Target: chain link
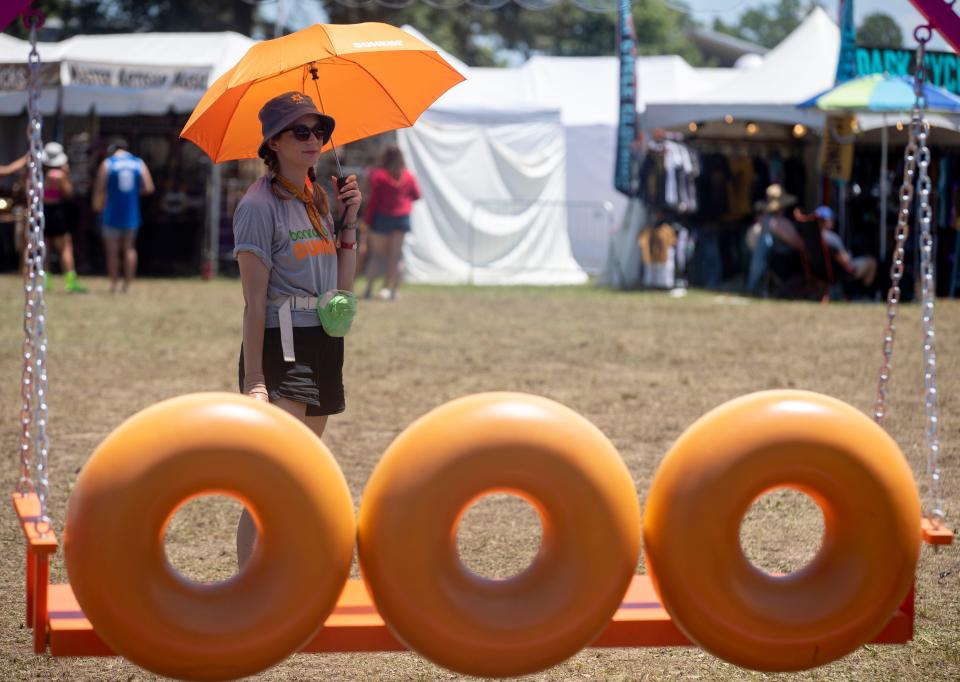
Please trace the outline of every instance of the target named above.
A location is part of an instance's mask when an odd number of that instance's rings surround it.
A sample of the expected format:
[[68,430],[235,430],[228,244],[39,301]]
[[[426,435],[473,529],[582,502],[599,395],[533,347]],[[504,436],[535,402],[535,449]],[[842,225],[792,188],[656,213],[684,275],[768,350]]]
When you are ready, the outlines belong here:
[[[40,521],[48,524],[47,497],[49,488],[48,471],[49,442],[46,430],[48,418],[47,391],[48,387],[47,370],[46,302],[44,298],[46,245],[44,240],[45,222],[43,207],[43,170],[41,162],[42,144],[42,117],[39,106],[40,90],[40,58],[37,48],[36,21],[30,27],[31,48],[28,64],[28,122],[29,152],[27,194],[29,222],[27,246],[25,250],[24,289],[25,294],[23,360],[24,364],[21,388],[21,476],[17,488],[22,492],[32,490],[37,494],[40,505]],[[30,481],[31,458],[36,478]]]
[[925,418],[926,416],[926,439],[928,447],[927,472],[930,480],[927,518],[937,527],[945,520],[941,488],[942,472],[938,463],[940,448],[938,433],[939,417],[936,377],[936,360],[934,314],[935,284],[934,241],[932,230],[932,210],[930,200],[932,184],[929,174],[931,155],[927,142],[930,126],[925,116],[926,102],[924,91],[925,79],[925,46],[930,37],[929,31],[923,33],[918,30],[915,34],[918,43],[914,81],[915,102],[912,110],[908,145],[905,151],[905,170],[900,192],[900,202],[891,275],[891,284],[887,300],[887,321],[883,344],[883,356],[874,413],[875,421],[882,426],[887,415],[887,388],[891,372],[891,365],[896,332],[896,317],[901,296],[900,286],[904,268],[904,249],[909,230],[910,209],[915,197],[914,183],[919,201],[916,218],[919,228],[921,267]]
[[918,132],[919,148],[919,173],[918,182],[919,204],[918,212],[921,274],[921,291],[923,339],[924,388],[926,427],[926,439],[928,447],[927,472],[930,480],[928,518],[937,526],[945,520],[940,482],[942,473],[938,463],[940,445],[938,433],[939,415],[936,376],[936,352],[934,314],[935,288],[935,265],[934,242],[932,227],[932,211],[930,199],[932,184],[929,174],[931,155],[927,143],[930,123],[924,119]]
[[874,412],[875,421],[882,426],[887,415],[888,384],[890,379],[892,359],[896,334],[896,319],[901,293],[900,285],[904,271],[905,243],[909,233],[910,208],[914,197],[914,183],[917,162],[916,129],[911,125],[908,143],[905,152],[904,175],[899,195],[900,199],[892,264],[890,273],[891,283],[887,298],[887,321],[883,339],[882,360]]

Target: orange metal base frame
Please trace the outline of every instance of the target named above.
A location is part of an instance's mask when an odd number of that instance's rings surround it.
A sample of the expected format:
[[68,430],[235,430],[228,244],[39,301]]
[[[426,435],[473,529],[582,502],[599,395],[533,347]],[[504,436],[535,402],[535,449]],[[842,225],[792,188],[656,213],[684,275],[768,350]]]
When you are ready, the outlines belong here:
[[[14,494],[13,499],[27,542],[26,623],[34,632],[34,652],[39,653],[49,652],[52,656],[109,656],[115,654],[101,639],[83,613],[69,584],[49,584],[49,558],[57,550],[57,541],[52,531],[42,535],[34,528],[40,512],[36,496]],[[336,607],[314,639],[303,648],[302,652],[352,652],[403,651],[407,648],[395,638],[378,613],[362,581],[349,580]],[[619,608],[605,630],[591,647],[659,647],[692,645],[671,620],[647,576],[639,575],[634,577]],[[914,593],[912,589],[902,604],[872,643],[898,644],[910,641],[913,635],[914,609]]]

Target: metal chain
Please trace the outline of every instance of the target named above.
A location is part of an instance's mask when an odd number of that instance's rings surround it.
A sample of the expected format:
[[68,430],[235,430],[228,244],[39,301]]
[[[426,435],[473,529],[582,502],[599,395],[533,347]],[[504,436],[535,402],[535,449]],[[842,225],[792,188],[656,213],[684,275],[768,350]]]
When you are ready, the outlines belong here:
[[31,50],[29,56],[28,84],[29,152],[27,195],[29,214],[29,231],[26,252],[25,285],[25,323],[24,360],[24,370],[22,386],[22,408],[21,465],[28,464],[32,453],[36,479],[31,483],[40,503],[40,522],[50,522],[47,512],[49,440],[46,431],[48,419],[47,391],[48,387],[47,372],[46,302],[44,298],[46,245],[44,240],[45,222],[43,207],[43,170],[41,161],[42,145],[42,116],[39,105],[40,93],[40,58],[37,48],[37,28],[42,19],[29,14]]
[[[900,285],[904,271],[905,243],[909,233],[910,210],[914,197],[914,184],[917,160],[917,139],[916,128],[911,124],[908,143],[904,155],[904,174],[899,196],[900,200],[897,223],[895,231],[895,243],[890,274],[891,284],[887,298],[887,319],[882,352],[883,356],[874,411],[874,420],[882,426],[887,415],[887,389],[890,376],[892,359],[896,334],[896,319],[901,293]],[[918,110],[914,108],[914,117],[919,118]]]
[[[923,117],[917,132],[919,147],[918,163],[919,169],[918,184],[919,204],[918,211],[921,275],[925,412],[926,422],[926,438],[928,447],[927,472],[930,479],[928,517],[938,527],[945,519],[941,489],[941,470],[938,463],[940,444],[938,435],[939,415],[936,376],[936,353],[934,313],[935,289],[936,285],[934,243],[932,227],[932,211],[930,199],[932,184],[929,174],[931,155],[927,142],[930,128],[928,121]],[[924,104],[923,86],[925,79],[925,70],[921,68],[915,78],[915,93],[917,101]],[[918,49],[918,63],[923,64],[924,40]]]
[[923,345],[926,434],[928,448],[927,471],[930,478],[928,519],[938,527],[945,519],[940,483],[942,473],[938,463],[940,445],[938,436],[939,416],[937,398],[934,311],[935,283],[931,205],[930,200],[932,185],[929,175],[931,156],[927,142],[930,126],[925,116],[926,102],[924,93],[925,75],[925,47],[931,36],[930,27],[918,27],[914,34],[918,44],[914,82],[915,103],[912,111],[908,144],[906,148],[904,177],[900,192],[900,206],[895,237],[895,247],[891,269],[891,285],[888,295],[887,323],[883,343],[883,358],[874,413],[875,421],[882,426],[887,415],[887,386],[890,376],[896,329],[895,323],[898,305],[901,295],[900,284],[903,275],[905,242],[909,232],[910,209],[914,199],[914,181],[916,180],[919,203],[917,217],[921,254]]

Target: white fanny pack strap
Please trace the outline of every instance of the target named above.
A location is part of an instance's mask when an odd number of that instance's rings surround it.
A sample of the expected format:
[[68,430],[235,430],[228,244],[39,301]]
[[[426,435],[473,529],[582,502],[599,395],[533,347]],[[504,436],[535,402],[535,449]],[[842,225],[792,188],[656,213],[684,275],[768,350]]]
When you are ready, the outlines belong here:
[[282,350],[285,363],[295,361],[295,354],[293,330],[292,310],[315,310],[317,303],[317,297],[292,296],[284,299],[278,310]]

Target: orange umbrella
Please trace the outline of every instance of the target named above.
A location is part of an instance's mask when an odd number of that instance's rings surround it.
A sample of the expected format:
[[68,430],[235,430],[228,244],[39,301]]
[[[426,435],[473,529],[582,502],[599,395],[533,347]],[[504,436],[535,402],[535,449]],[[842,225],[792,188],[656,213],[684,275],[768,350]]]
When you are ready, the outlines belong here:
[[431,47],[398,28],[380,23],[341,24],[317,24],[289,35],[254,45],[235,66],[224,74],[206,91],[180,135],[194,142],[216,162],[255,157],[262,138],[258,111],[268,100],[284,92],[298,91],[310,96],[321,111],[336,119],[335,141],[343,144],[383,132],[413,125],[422,112],[446,91],[465,79]]

